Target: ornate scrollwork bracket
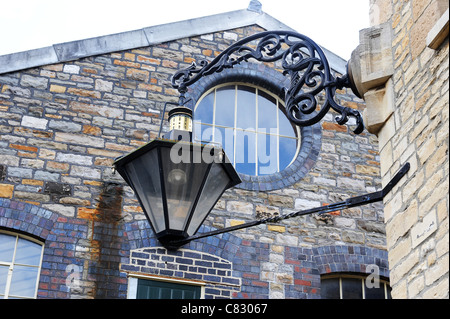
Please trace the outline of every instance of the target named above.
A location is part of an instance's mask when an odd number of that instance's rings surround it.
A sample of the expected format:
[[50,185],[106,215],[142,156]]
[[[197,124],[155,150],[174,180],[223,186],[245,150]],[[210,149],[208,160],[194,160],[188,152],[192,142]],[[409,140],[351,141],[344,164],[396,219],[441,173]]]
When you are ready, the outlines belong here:
[[342,77],[333,77],[327,59],[323,51],[313,40],[299,33],[288,31],[267,31],[250,36],[237,42],[226,49],[210,62],[203,60],[175,73],[172,79],[172,86],[180,92],[180,101],[184,101],[184,97],[189,86],[196,82],[201,78],[223,70],[250,59],[255,59],[261,62],[270,62],[281,61],[284,75],[290,77],[290,86],[284,90],[286,113],[291,122],[300,126],[308,126],[319,122],[331,108],[341,115],[334,118],[338,124],[343,125],[353,116],[356,120],[356,127],[353,132],[358,135],[365,129],[361,115],[357,110],[338,104],[334,98],[337,89],[350,88],[358,96],[350,71]]

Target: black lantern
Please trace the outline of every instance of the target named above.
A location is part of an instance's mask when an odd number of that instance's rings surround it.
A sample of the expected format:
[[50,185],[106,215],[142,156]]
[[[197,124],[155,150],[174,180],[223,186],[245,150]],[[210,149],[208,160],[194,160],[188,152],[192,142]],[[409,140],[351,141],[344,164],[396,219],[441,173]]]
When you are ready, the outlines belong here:
[[156,139],[127,155],[116,160],[114,164],[117,171],[134,191],[159,241],[168,248],[175,248],[172,243],[194,235],[225,190],[242,182],[221,147],[208,144],[192,143],[186,137],[186,133],[191,134],[191,132],[177,129],[182,127],[189,128],[190,114],[191,110],[183,107],[179,107],[169,112],[169,120],[173,128],[166,136],[171,139]]

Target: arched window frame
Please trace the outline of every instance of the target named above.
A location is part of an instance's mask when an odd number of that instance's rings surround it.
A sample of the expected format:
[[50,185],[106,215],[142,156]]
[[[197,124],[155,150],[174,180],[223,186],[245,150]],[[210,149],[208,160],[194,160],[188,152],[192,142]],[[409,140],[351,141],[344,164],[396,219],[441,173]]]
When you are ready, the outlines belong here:
[[[8,236],[15,237],[13,256],[11,261],[5,261],[0,259],[0,266],[8,267],[7,274],[4,291],[0,291],[0,299],[34,299],[37,297],[39,282],[40,275],[41,271],[44,252],[44,242],[30,236],[24,235],[25,234],[0,229],[0,233]],[[11,293],[11,286],[15,268],[17,271],[17,267],[25,267],[30,268],[37,269],[36,275],[34,289],[32,296],[17,295]],[[34,265],[16,262],[16,259],[19,239],[25,240],[30,242],[35,243],[41,246],[39,261],[37,265]]]

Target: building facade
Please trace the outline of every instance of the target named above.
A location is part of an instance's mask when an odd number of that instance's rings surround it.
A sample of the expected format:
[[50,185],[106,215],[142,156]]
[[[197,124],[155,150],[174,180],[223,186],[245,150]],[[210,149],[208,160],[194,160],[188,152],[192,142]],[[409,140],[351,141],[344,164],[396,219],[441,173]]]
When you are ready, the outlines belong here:
[[449,178],[448,146],[449,142],[448,49],[449,12],[448,1],[428,0],[394,1],[386,0],[371,1],[371,21],[373,26],[360,32],[360,45],[355,55],[360,61],[362,90],[367,107],[366,116],[368,130],[379,137],[381,172],[384,185],[406,161],[412,165],[406,179],[385,200],[385,214],[387,241],[393,298],[449,298],[449,273],[449,231],[448,222],[449,200],[448,194]]
[[[212,298],[307,298],[346,297],[347,286],[355,297],[370,297],[375,290],[388,297],[389,267],[384,220],[393,217],[384,215],[382,202],[326,214],[305,216],[193,241],[175,251],[165,250],[157,240],[132,190],[112,168],[113,160],[132,151],[158,136],[165,102],[178,102],[178,92],[172,88],[170,79],[175,72],[200,59],[210,60],[239,39],[266,30],[291,29],[251,5],[249,9],[92,39],[83,40],[0,57],[0,248],[0,297],[36,298],[144,298],[168,288],[176,296]],[[276,144],[289,137],[295,150],[289,156],[279,151],[275,170],[265,174],[240,170],[243,183],[225,192],[201,228],[200,232],[236,225],[249,221],[329,204],[380,189],[382,181],[377,136],[366,132],[354,136],[350,126],[337,125],[331,112],[320,123],[302,129],[292,128],[293,136],[278,135]],[[251,61],[217,76],[217,82],[207,84],[201,81],[189,93],[194,100],[194,121],[198,115],[195,106],[209,90],[227,85],[249,87],[260,95],[278,101],[280,92],[273,89],[283,85],[284,79],[277,64],[262,64]],[[365,108],[364,101],[342,89],[337,96],[342,105],[361,110]],[[334,73],[344,74],[346,62],[326,50]],[[276,117],[283,121],[281,102],[275,102]],[[250,139],[244,143],[244,150],[254,147]],[[247,164],[258,165],[246,158]]]

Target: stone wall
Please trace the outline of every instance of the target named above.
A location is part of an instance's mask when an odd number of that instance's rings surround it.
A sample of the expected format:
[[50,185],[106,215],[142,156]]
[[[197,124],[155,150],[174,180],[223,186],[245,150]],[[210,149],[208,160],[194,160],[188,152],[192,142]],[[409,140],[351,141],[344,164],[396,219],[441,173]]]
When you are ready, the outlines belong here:
[[[133,264],[135,250],[153,249],[159,246],[132,191],[112,168],[114,159],[135,149],[156,137],[161,122],[164,101],[177,102],[177,92],[171,87],[170,78],[176,71],[201,58],[211,59],[238,39],[262,30],[258,27],[246,27],[163,43],[158,45],[93,56],[69,62],[43,66],[0,75],[0,196],[3,208],[0,212],[0,227],[20,229],[13,220],[28,220],[28,227],[46,242],[38,297],[126,298],[126,265]],[[321,215],[306,216],[235,232],[232,238],[242,244],[239,257],[232,260],[232,276],[242,279],[240,291],[231,297],[316,298],[320,297],[320,270],[302,272],[304,262],[313,263],[318,247],[340,246],[350,256],[347,246],[356,247],[359,255],[366,248],[378,256],[386,246],[382,204],[378,203]],[[336,202],[354,196],[378,190],[381,186],[377,136],[367,133],[355,136],[347,126],[339,126],[334,121],[334,115],[329,113],[319,125],[320,152],[316,155],[317,161],[309,163],[303,179],[287,187],[266,192],[235,188],[226,192],[205,222],[205,227],[221,228],[268,216],[283,214]],[[185,245],[186,249],[218,255],[219,249],[229,249],[232,242],[214,237]],[[338,95],[341,104],[363,110],[364,102],[342,90]],[[68,265],[78,266],[81,284],[74,290],[67,286]],[[52,215],[52,224],[38,233],[34,217],[40,211]],[[358,265],[350,269],[340,266],[321,268],[323,272],[340,271],[365,272],[365,267]],[[26,211],[12,214],[12,205]],[[386,266],[379,257],[372,262]]]
[[388,0],[371,1],[373,28],[378,28],[377,24],[382,23],[387,26],[392,37],[389,43],[391,54],[390,67],[393,71],[390,78],[384,86],[392,95],[385,94],[376,101],[367,104],[367,109],[372,111],[389,110],[378,133],[380,143],[381,173],[385,185],[398,168],[406,162],[410,162],[411,168],[407,178],[385,200],[385,218],[387,225],[387,240],[394,298],[448,298],[449,244],[448,218],[449,204],[449,163],[448,158],[449,136],[449,111],[448,78],[449,66],[448,19],[448,1],[431,0],[392,1]]

